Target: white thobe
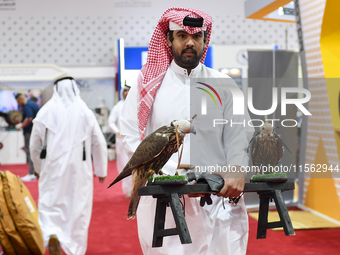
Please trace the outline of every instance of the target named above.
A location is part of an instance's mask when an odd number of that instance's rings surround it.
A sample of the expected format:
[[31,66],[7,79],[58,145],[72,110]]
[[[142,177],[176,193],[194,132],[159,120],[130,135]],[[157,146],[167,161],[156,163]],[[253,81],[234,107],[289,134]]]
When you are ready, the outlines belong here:
[[[129,158],[126,152],[125,151],[121,138],[117,136],[117,133],[120,133],[120,116],[123,108],[124,102],[124,100],[120,100],[113,108],[110,114],[108,121],[109,126],[116,135],[115,139],[116,147],[117,158],[116,162],[117,168],[118,173],[122,173],[121,172],[129,160]],[[122,180],[122,189],[124,194],[126,195],[130,195],[132,190],[132,176],[128,176]]]
[[[93,113],[80,98],[73,102],[68,102],[68,109],[57,96],[55,91],[52,100],[42,107],[34,122],[30,143],[31,156],[36,172],[40,174],[39,185],[39,200],[38,204],[39,216],[39,223],[42,230],[45,247],[47,247],[50,235],[57,235],[63,250],[69,255],[81,255],[85,254],[87,247],[88,229],[91,217],[93,196],[93,176],[91,155],[92,153],[95,175],[104,178],[107,174],[107,147],[105,139]],[[47,149],[46,159],[40,159],[40,153],[44,145],[46,128],[48,128],[46,141]],[[86,161],[83,160],[83,141],[85,141]],[[77,109],[76,116],[68,115],[73,109]],[[65,93],[60,85],[58,89]],[[78,87],[75,92],[79,93]]]
[[[138,233],[141,246],[144,254],[169,254],[232,255],[245,254],[248,240],[248,219],[243,197],[235,207],[226,202],[224,210],[222,203],[222,199],[212,195],[213,205],[199,206],[199,198],[186,198],[185,216],[193,244],[181,244],[178,236],[164,237],[162,248],[152,248],[153,228],[156,202],[155,198],[143,196],[140,201],[137,212]],[[248,156],[246,151],[253,129],[237,125],[231,128],[226,125],[220,125],[215,128],[206,124],[206,119],[200,112],[196,112],[198,115],[193,123],[197,132],[197,137],[190,134],[184,138],[182,164],[189,163],[199,166],[204,165],[209,161],[219,165],[244,166],[248,164]],[[194,90],[197,84],[190,85],[190,78],[219,78],[218,81],[236,87],[236,83],[228,76],[200,64],[188,75],[186,69],[180,68],[173,60],[158,90],[150,114],[146,131],[146,136],[163,125],[169,125],[174,119],[191,119],[193,113],[190,109],[196,104],[201,104],[201,99],[190,99],[190,93],[200,90]],[[138,129],[137,106],[137,87],[135,83],[130,90],[124,106],[121,120],[123,143],[131,155],[141,141]],[[233,99],[230,91],[219,87],[217,91],[223,103],[223,108],[213,112],[214,118],[230,120],[241,122],[244,118],[249,119],[248,113],[239,117],[232,115],[232,107]],[[162,169],[167,174],[174,174],[177,165],[178,155],[176,152]],[[171,209],[167,207],[165,229],[175,227],[175,223],[171,214]],[[208,99],[208,110],[212,107]]]

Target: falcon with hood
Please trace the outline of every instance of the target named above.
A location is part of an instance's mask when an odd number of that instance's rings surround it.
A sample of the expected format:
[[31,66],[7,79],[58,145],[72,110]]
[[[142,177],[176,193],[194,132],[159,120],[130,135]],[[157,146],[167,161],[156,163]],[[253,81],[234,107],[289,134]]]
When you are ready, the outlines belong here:
[[132,157],[118,176],[110,185],[109,187],[132,174],[133,180],[132,186],[133,186],[128,212],[128,219],[135,218],[136,211],[139,203],[138,188],[145,186],[147,179],[155,173],[157,174],[161,173],[162,168],[172,155],[174,153],[178,151],[180,145],[182,145],[184,137],[188,133],[196,133],[193,125],[187,120],[182,120],[178,121],[172,121],[169,125],[161,127],[145,138],[138,147]]

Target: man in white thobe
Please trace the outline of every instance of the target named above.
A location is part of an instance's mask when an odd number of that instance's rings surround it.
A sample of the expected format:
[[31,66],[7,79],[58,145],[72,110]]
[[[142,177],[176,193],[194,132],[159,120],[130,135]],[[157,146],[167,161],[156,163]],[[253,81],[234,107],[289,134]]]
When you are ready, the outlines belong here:
[[30,149],[36,173],[40,175],[39,184],[39,223],[42,230],[45,247],[49,246],[50,254],[56,255],[60,254],[59,243],[64,251],[69,255],[81,255],[85,254],[87,247],[88,229],[91,217],[93,196],[93,177],[91,153],[93,157],[94,171],[95,175],[99,177],[99,181],[103,182],[107,174],[107,145],[104,137],[93,113],[79,96],[79,90],[74,80],[70,76],[55,82],[53,97],[42,107],[34,121],[30,144]]
[[[206,13],[192,9],[180,8],[170,8],[162,16],[150,41],[147,63],[142,69],[136,83],[132,86],[123,108],[121,120],[123,143],[131,156],[141,141],[146,136],[158,128],[176,119],[191,119],[192,115],[191,109],[193,105],[202,102],[198,99],[194,102],[189,98],[197,84],[190,84],[191,78],[217,79],[217,83],[224,84],[216,89],[221,100],[221,108],[217,108],[212,113],[214,118],[237,122],[247,121],[249,117],[247,113],[243,116],[233,116],[233,101],[231,90],[239,90],[235,82],[229,77],[203,65],[204,60],[210,39],[212,23],[211,17]],[[220,125],[214,128],[211,123],[207,124],[206,117],[199,112],[193,123],[197,132],[196,136],[188,136],[184,139],[182,163],[204,166],[208,161],[220,166],[234,166],[238,171],[237,175],[223,172],[218,172],[224,179],[225,185],[217,196],[212,196],[213,204],[200,207],[198,198],[186,198],[185,215],[193,244],[181,244],[178,236],[172,236],[164,237],[162,247],[152,248],[153,229],[156,200],[151,197],[142,196],[137,211],[138,234],[141,246],[144,254],[162,254],[231,255],[246,254],[248,235],[248,219],[243,196],[235,207],[226,202],[224,210],[222,203],[222,197],[228,198],[238,197],[244,188],[245,174],[240,172],[241,166],[248,165],[248,157],[246,150],[254,129],[238,125],[234,126]],[[166,174],[174,175],[179,157],[174,153],[162,170]],[[176,227],[169,208],[167,210],[165,228]],[[208,111],[215,107],[209,100],[207,105]]]
[[[111,129],[115,134],[116,151],[117,157],[116,164],[118,173],[122,173],[121,172],[129,160],[129,158],[124,148],[120,135],[121,130],[120,123],[120,118],[124,103],[130,89],[126,84],[121,90],[121,99],[113,108],[111,112],[108,120],[108,124]],[[122,189],[127,198],[131,197],[132,187],[132,176],[128,176],[122,180]]]

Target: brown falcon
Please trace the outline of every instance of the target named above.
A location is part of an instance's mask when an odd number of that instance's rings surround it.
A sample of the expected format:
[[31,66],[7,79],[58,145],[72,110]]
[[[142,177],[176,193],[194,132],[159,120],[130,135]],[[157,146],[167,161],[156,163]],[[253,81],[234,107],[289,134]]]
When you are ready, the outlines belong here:
[[14,126],[19,123],[21,122],[22,118],[22,114],[18,111],[13,110],[6,113],[2,112],[0,112],[0,116],[5,118],[5,120],[9,125],[10,126]]
[[[253,137],[250,142],[253,165],[259,167],[259,172],[256,173],[258,174],[262,173],[263,168],[261,167],[266,166],[269,173],[272,172],[272,168],[276,166],[280,161],[283,155],[284,149],[284,144],[278,134],[276,134],[271,124],[267,120],[265,117],[265,123],[260,127],[261,133],[256,133]],[[288,151],[290,150],[286,147]]]
[[183,142],[186,133],[196,133],[193,125],[187,120],[181,120],[179,121],[175,120],[170,123],[170,125],[161,127],[146,137],[140,144],[131,158],[117,178],[110,184],[108,188],[110,187],[124,178],[132,174],[132,191],[127,218],[134,218],[136,213],[140,197],[138,195],[137,191],[139,187],[145,186],[147,179],[155,174],[161,173],[161,169],[166,163],[172,155],[173,153],[177,152],[179,147]]

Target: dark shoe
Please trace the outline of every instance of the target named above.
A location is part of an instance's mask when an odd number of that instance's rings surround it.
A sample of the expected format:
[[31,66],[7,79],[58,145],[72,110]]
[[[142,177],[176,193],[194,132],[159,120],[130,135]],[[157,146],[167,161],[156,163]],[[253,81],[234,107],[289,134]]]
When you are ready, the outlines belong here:
[[60,250],[60,244],[58,239],[56,235],[51,235],[50,237],[48,247],[49,245],[49,254],[52,255],[62,255],[61,251]]

